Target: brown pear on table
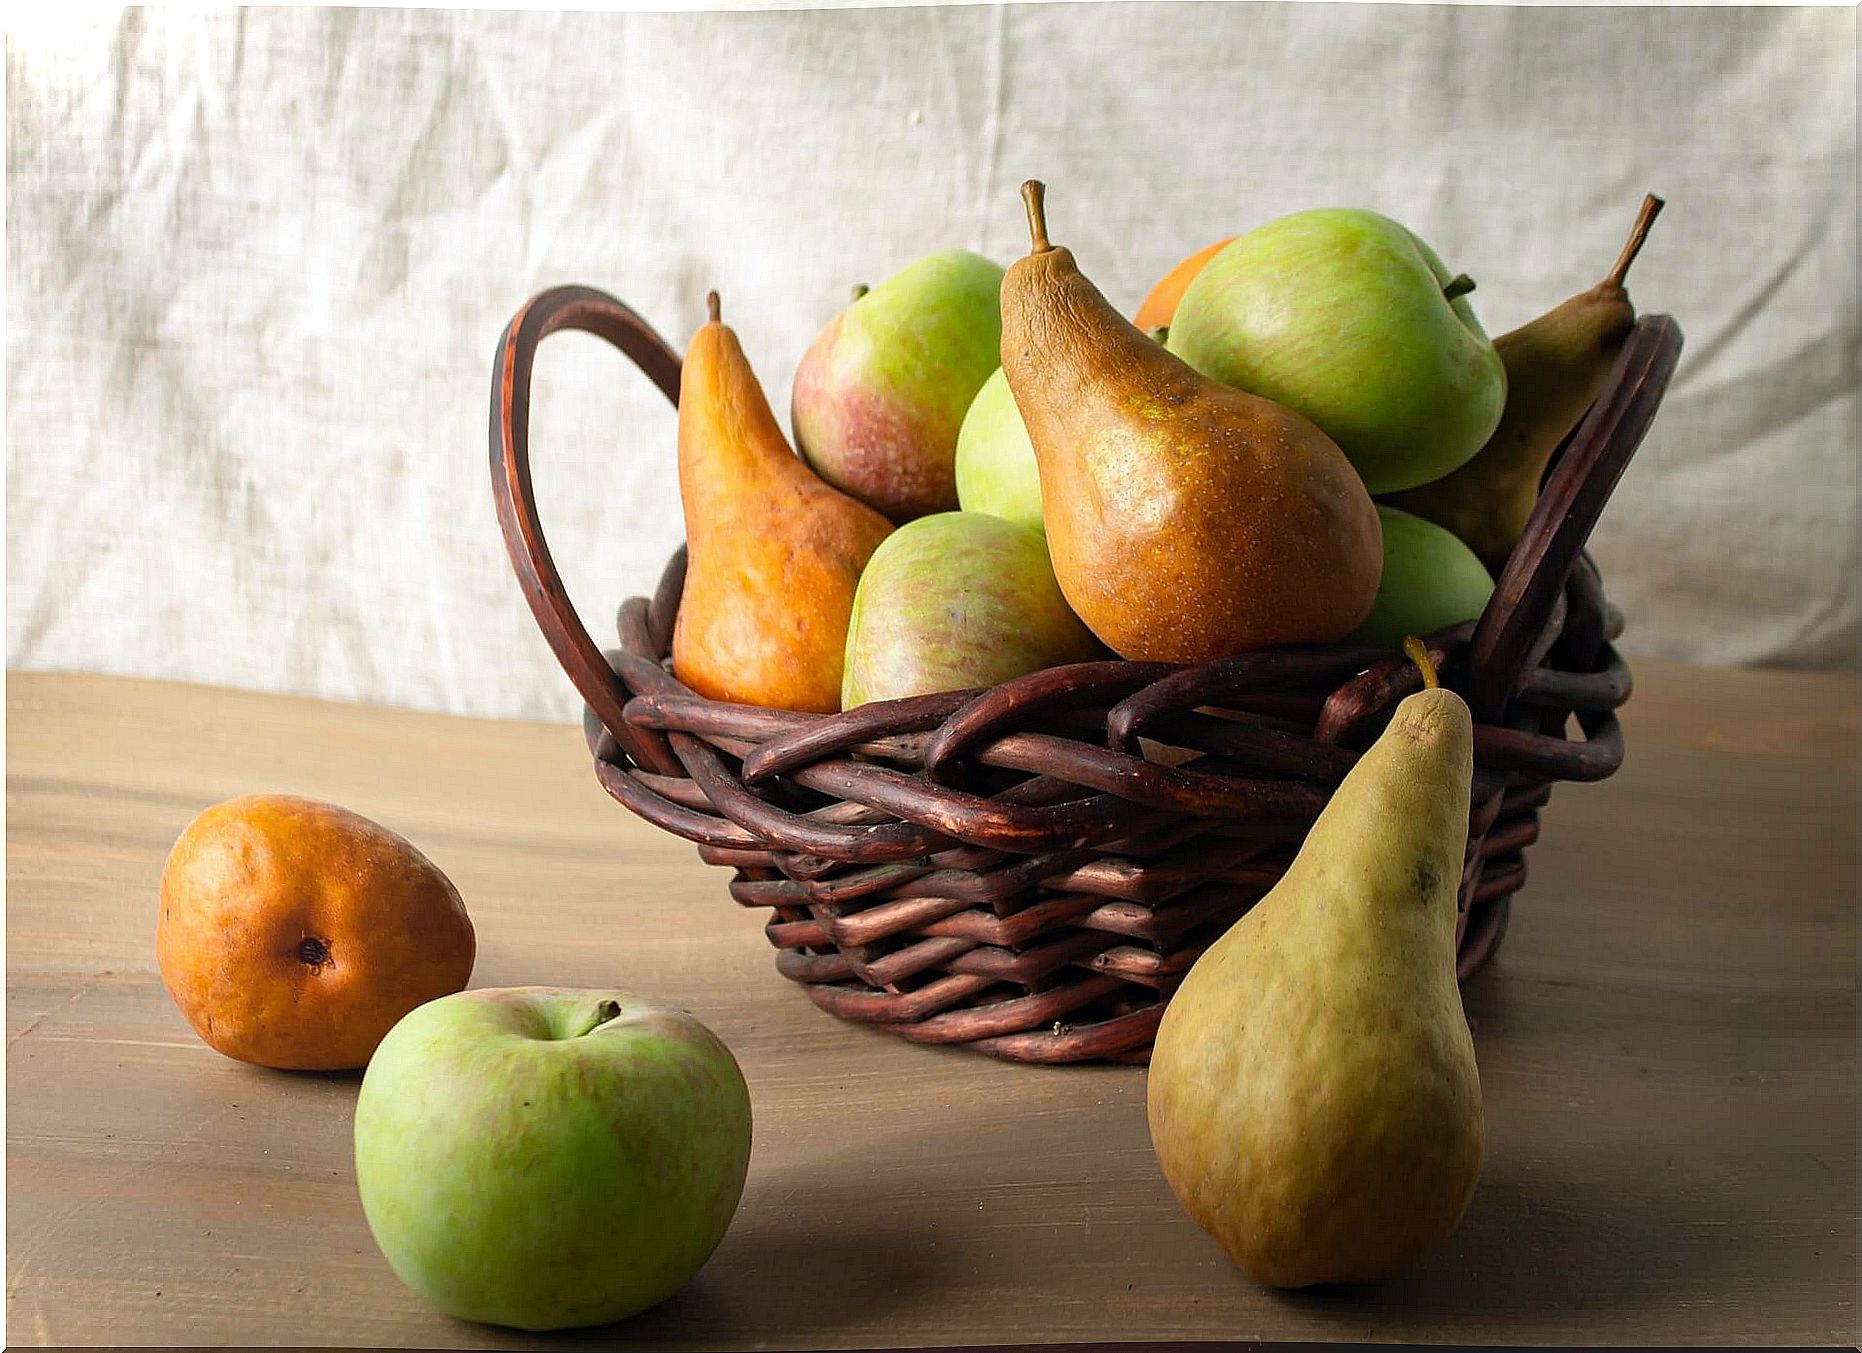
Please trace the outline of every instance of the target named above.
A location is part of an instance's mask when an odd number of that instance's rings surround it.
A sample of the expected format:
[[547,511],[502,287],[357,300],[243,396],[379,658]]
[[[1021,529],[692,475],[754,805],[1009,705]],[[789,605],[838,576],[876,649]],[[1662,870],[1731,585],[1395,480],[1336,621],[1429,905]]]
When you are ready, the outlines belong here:
[[822,481],[791,450],[734,332],[721,322],[717,293],[708,296],[709,320],[696,334],[684,359],[678,409],[678,467],[689,558],[672,644],[673,673],[684,684],[709,699],[809,712],[835,712],[839,704],[847,630],[859,577],[869,557],[894,528],[882,515]]
[[1278,404],[1207,379],[1136,328],[1082,275],[1070,251],[1048,243],[1041,184],[1023,185],[1033,249],[1009,269],[1002,284],[1002,368],[1038,464],[1043,519],[1056,579],[1068,603],[1100,640],[1126,659],[1198,663],[1269,645],[1330,642],[1345,636],[1370,612],[1383,566],[1380,524],[1370,496],[1340,449],[1310,421]]
[[1470,711],[1457,694],[1437,686],[1426,654],[1414,639],[1406,642],[1429,687],[1402,700],[1385,731],[1339,785],[1281,880],[1198,959],[1166,1007],[1154,1044],[1147,1085],[1147,1118],[1155,1156],[1176,1198],[1240,1268],[1273,1287],[1367,1281],[1394,1275],[1443,1242],[1459,1222],[1477,1184],[1484,1143],[1483,1104],[1473,1044],[1456,981],[1457,898],[1467,841],[1473,741]]
[[1552,454],[1603,391],[1637,315],[1625,289],[1626,276],[1664,202],[1652,195],[1646,197],[1617,261],[1603,281],[1494,341],[1507,373],[1507,398],[1501,421],[1483,449],[1462,466],[1437,481],[1385,496],[1382,501],[1445,527],[1466,542],[1497,577],[1519,539],[1536,504],[1541,481]]

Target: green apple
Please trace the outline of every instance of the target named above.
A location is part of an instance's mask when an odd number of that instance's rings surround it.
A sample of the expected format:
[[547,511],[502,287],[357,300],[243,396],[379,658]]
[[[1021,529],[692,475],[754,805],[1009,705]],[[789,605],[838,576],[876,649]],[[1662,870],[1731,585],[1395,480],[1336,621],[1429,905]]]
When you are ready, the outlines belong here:
[[999,368],[982,386],[964,418],[957,441],[955,475],[958,500],[963,510],[991,514],[1044,533],[1040,480],[1032,444],[1003,372]]
[[739,1067],[723,1044],[691,1015],[626,993],[534,987],[469,990],[420,1005],[397,1023],[372,1055],[360,1090],[354,1125],[357,1186],[370,1229],[396,1275],[438,1309],[456,1317],[531,1330],[602,1324],[637,1313],[671,1295],[696,1273],[723,1238],[742,1194],[750,1150],[751,1103]]
[[1481,615],[1495,584],[1480,560],[1464,542],[1441,526],[1412,514],[1380,504],[1377,509],[1382,524],[1384,557],[1378,592],[1369,617],[1343,642],[1396,649],[1407,635],[1421,636]]
[[990,686],[1043,668],[1104,657],[1105,650],[1068,605],[1055,578],[1043,534],[986,513],[954,512],[920,518],[896,530],[872,555],[858,583],[850,620],[843,677],[843,710],[871,701]]
[[1506,396],[1505,368],[1467,301],[1468,279],[1455,277],[1424,241],[1393,220],[1366,210],[1324,209],[1298,213],[1264,224],[1221,250],[1189,284],[1169,328],[1167,347],[1205,375],[1292,408],[1319,426],[1341,447],[1373,494],[1396,491],[1440,478],[1475,456],[1499,423]]
[[954,462],[959,427],[976,393],[999,364],[1001,266],[969,251],[951,250],[924,256],[857,298],[823,328],[800,359],[792,392],[791,418],[798,449],[818,475],[897,522],[957,507]]

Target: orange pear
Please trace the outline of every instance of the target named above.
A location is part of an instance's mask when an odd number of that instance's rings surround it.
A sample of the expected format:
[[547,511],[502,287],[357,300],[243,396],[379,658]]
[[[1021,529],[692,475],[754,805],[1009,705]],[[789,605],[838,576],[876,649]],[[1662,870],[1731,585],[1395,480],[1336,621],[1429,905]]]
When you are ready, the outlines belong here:
[[1178,304],[1189,285],[1209,261],[1236,237],[1229,236],[1207,245],[1183,259],[1157,282],[1141,303],[1134,316],[1134,325],[1147,334],[1170,325]]
[[708,295],[709,321],[695,334],[684,361],[679,402],[678,467],[687,538],[688,564],[673,640],[673,669],[679,680],[709,699],[810,712],[835,712],[839,703],[847,631],[858,579],[868,559],[893,526],[879,513],[823,482],[791,450],[734,332],[721,322],[717,293]]

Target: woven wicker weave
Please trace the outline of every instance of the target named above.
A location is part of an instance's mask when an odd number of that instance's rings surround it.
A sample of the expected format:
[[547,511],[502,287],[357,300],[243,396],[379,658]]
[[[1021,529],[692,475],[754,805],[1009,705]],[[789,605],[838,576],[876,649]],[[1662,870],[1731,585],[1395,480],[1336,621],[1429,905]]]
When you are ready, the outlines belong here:
[[[778,968],[828,1011],[926,1043],[957,1044],[1021,1062],[1144,1061],[1168,995],[1204,948],[1278,880],[1327,795],[1420,677],[1400,654],[1333,647],[1259,651],[1193,668],[1115,660],[1050,669],[990,689],[885,702],[826,717],[700,699],[671,676],[667,656],[685,568],[681,550],[654,595],[620,606],[617,648],[599,650],[569,603],[539,526],[527,459],[530,380],[537,344],[558,329],[586,330],[621,349],[676,403],[680,360],[630,309],[598,290],[560,287],[537,296],[512,318],[496,354],[490,428],[494,495],[511,560],[543,634],[586,702],[588,738],[601,786],[639,816],[696,844],[702,860],[734,870],[729,894],[741,905],[766,908]],[[1498,945],[1553,781],[1606,778],[1624,755],[1615,711],[1630,695],[1630,674],[1611,644],[1622,626],[1582,545],[1652,419],[1681,349],[1680,328],[1666,315],[1639,320],[1604,394],[1559,451],[1534,516],[1480,619],[1426,638],[1445,682],[1467,696],[1476,716],[1476,774],[1462,902],[1459,969],[1465,979]]]

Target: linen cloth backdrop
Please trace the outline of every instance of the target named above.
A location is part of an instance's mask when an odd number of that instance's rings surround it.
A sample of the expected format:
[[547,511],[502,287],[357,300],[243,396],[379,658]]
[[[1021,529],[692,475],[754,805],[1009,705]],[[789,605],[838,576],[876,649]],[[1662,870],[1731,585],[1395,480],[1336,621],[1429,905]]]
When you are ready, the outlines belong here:
[[[1115,302],[1128,307],[1183,253],[1282,213],[1319,204],[1372,206],[1407,223],[1480,285],[1473,304],[1496,336],[1600,278],[1647,189],[1670,203],[1630,281],[1638,305],[1678,315],[1690,342],[1666,408],[1593,538],[1610,593],[1630,617],[1625,649],[1709,662],[1852,666],[1856,642],[1856,10],[1114,3],[651,14],[306,9],[39,16],[7,44],[7,661],[14,666],[130,673],[478,714],[570,718],[580,705],[534,627],[505,561],[489,495],[485,431],[490,355],[503,322],[537,288],[575,280],[615,291],[682,349],[715,285],[785,425],[794,363],[855,281],[876,282],[924,251],[962,245],[1007,261],[1026,250],[1019,181],[1047,180],[1052,231]],[[671,411],[645,381],[593,339],[564,335],[544,345],[535,391],[534,446],[543,523],[596,641],[611,644],[614,606],[651,586],[681,536]]]

